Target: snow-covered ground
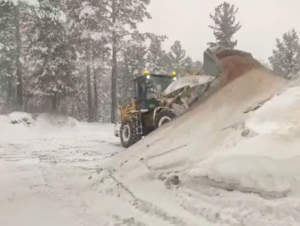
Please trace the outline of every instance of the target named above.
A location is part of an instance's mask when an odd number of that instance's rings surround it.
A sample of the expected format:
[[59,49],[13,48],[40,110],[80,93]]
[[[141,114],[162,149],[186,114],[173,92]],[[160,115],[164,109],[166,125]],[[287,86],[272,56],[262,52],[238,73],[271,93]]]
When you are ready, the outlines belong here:
[[[78,123],[72,119],[51,117],[47,115],[42,115],[35,119],[28,114],[16,112],[8,116],[0,116],[0,125],[2,129],[0,135],[0,225],[9,226],[78,226],[106,226],[125,225],[129,226],[158,225],[189,225],[181,218],[172,213],[173,209],[178,212],[178,207],[172,207],[172,202],[166,202],[163,208],[156,206],[156,200],[161,198],[159,192],[157,199],[152,200],[147,197],[147,189],[143,193],[143,197],[138,193],[132,192],[123,184],[116,174],[115,168],[111,166],[111,157],[118,153],[126,151],[120,145],[119,139],[114,137],[112,125]],[[150,189],[151,183],[141,186],[142,192],[145,185]],[[194,222],[199,222],[198,218],[194,218]],[[167,209],[171,208],[171,214]],[[187,218],[193,217],[187,214]],[[136,189],[141,185],[137,184]]]
[[[214,226],[218,225],[239,226],[296,226],[300,223],[300,85],[291,87],[279,78],[254,71],[236,80],[213,96],[205,103],[200,105],[151,134],[127,150],[121,149],[118,139],[113,136],[113,127],[109,125],[79,123],[70,119],[51,119],[46,115],[31,119],[21,123],[12,125],[10,121],[20,118],[20,112],[13,115],[0,117],[0,167],[0,225],[11,226],[63,226],[67,225],[106,226],[121,225],[134,226]],[[25,123],[32,120],[29,126]]]
[[40,117],[33,125],[29,126],[22,124],[11,124],[7,123],[9,119],[31,118],[26,114],[17,113],[9,116],[0,116],[0,122],[1,128],[0,137],[0,225],[7,226],[41,226],[114,225],[106,222],[117,222],[118,213],[101,208],[106,197],[98,192],[93,177],[100,172],[100,165],[109,157],[122,150],[117,139],[112,135],[113,127],[109,125],[76,123],[76,121],[59,126],[47,122],[47,117]]

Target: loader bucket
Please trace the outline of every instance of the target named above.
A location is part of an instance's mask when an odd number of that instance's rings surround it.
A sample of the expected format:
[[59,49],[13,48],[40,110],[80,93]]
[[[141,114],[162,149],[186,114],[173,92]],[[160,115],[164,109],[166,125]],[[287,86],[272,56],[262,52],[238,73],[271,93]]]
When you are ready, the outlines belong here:
[[218,59],[210,49],[208,49],[204,52],[203,63],[203,70],[205,75],[209,75],[211,76],[218,77],[222,71],[221,64],[220,60]]

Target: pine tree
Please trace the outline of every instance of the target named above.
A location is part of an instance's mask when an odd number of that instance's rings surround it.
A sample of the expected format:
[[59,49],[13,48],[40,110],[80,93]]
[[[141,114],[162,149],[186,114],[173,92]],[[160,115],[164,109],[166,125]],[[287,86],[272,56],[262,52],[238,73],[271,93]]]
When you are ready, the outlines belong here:
[[98,8],[95,7],[94,2],[88,1],[83,1],[80,6],[79,13],[78,18],[79,16],[79,20],[82,24],[83,33],[80,38],[84,46],[83,47],[84,57],[86,64],[86,74],[87,82],[86,80],[87,88],[87,92],[88,114],[88,121],[90,122],[94,121],[92,94],[92,66],[93,52],[92,48],[94,41],[92,37],[93,34],[95,34],[95,29],[97,28],[98,16],[97,18],[98,12]]
[[270,64],[271,64],[274,71],[278,74],[287,78],[292,78],[296,76],[299,72],[300,70],[300,44],[299,37],[294,28],[283,35],[282,40],[278,39],[276,39],[276,49],[273,50],[273,55],[269,58]]
[[215,32],[213,32],[216,39],[216,40],[217,41],[208,43],[210,47],[215,47],[217,46],[225,48],[233,49],[237,44],[237,40],[233,40],[233,35],[241,29],[241,25],[238,21],[237,23],[235,15],[237,14],[238,10],[235,6],[230,4],[226,2],[224,2],[215,8],[215,10],[214,14],[210,14],[210,18],[213,20],[214,24],[209,26]]
[[102,1],[94,1],[86,0],[82,1],[78,0],[65,0],[67,19],[68,19],[68,23],[73,30],[73,35],[76,37],[77,41],[76,49],[81,61],[85,63],[86,85],[87,107],[88,119],[89,123],[98,119],[98,112],[99,108],[98,104],[99,100],[98,83],[99,72],[101,63],[105,60],[102,56],[107,56],[107,48],[109,35],[108,34],[109,21],[105,17],[106,12],[102,3]]
[[24,83],[26,79],[24,75],[28,67],[27,63],[25,60],[27,54],[27,50],[26,46],[30,35],[27,31],[32,26],[30,13],[33,7],[28,4],[24,1],[2,1],[0,3],[0,73],[0,85],[2,93],[6,99],[6,103],[11,104],[12,109],[23,110]]
[[197,61],[193,63],[193,64],[192,70],[199,72],[201,75],[203,73],[202,62],[201,61]]
[[33,39],[30,47],[31,49],[32,57],[37,60],[36,65],[37,66],[33,76],[34,80],[32,89],[33,95],[36,95],[44,97],[49,97],[51,100],[51,106],[53,111],[56,111],[61,100],[68,95],[72,94],[74,91],[74,82],[76,78],[75,69],[76,53],[74,43],[70,42],[68,31],[61,20],[62,16],[61,11],[57,2],[50,0],[41,0],[38,7],[36,17],[36,23],[32,30]]
[[182,47],[180,41],[175,41],[173,45],[171,46],[171,50],[168,55],[170,59],[171,66],[176,73],[180,76],[184,73],[185,60],[186,52]]
[[1,94],[7,103],[12,103],[14,98],[14,92],[15,70],[15,62],[16,48],[15,43],[14,14],[14,6],[12,2],[2,0],[0,3],[0,88]]
[[104,37],[100,37],[102,38],[93,41],[92,48],[92,58],[93,66],[92,64],[93,72],[93,76],[92,83],[93,85],[94,103],[93,109],[94,113],[94,121],[98,121],[100,113],[99,110],[99,90],[100,86],[103,81],[103,68],[105,64],[109,61],[110,54],[110,50],[107,46],[108,40]]
[[150,39],[150,43],[147,56],[147,69],[153,73],[169,73],[168,70],[168,66],[169,66],[165,61],[166,55],[166,51],[162,49],[162,43],[168,38],[165,36],[156,36],[158,35],[148,33],[147,35]]
[[15,61],[16,67],[17,87],[16,100],[17,98],[17,108],[18,110],[22,110],[23,106],[23,68],[21,56],[22,54],[22,47],[21,30],[20,23],[21,25],[20,18],[20,1],[17,1],[15,5],[14,6],[14,21],[15,31],[16,51],[16,63]]
[[123,47],[121,51],[122,55],[122,59],[119,63],[119,67],[118,88],[117,92],[118,96],[118,103],[123,104],[129,102],[132,97],[133,93],[133,84],[132,79],[137,76],[141,75],[142,71],[146,69],[146,61],[147,47],[145,43],[146,40],[144,35],[138,32],[134,32],[131,37],[130,41],[128,41],[127,45]]
[[186,59],[185,57],[184,64],[184,74],[185,74],[189,71],[193,70],[193,64],[194,64],[192,59],[191,57],[187,57]]
[[131,31],[137,28],[137,23],[143,22],[144,18],[151,18],[150,14],[147,11],[147,7],[150,3],[150,0],[105,0],[107,1],[102,1],[103,5],[102,7],[103,11],[103,15],[110,24],[111,43],[112,53],[112,62],[111,85],[111,122],[115,124],[116,120],[117,96],[118,59],[120,51],[122,48],[126,37],[132,33]]
[[198,61],[194,62],[191,57],[187,57],[186,59],[185,57],[184,64],[184,68],[183,73],[185,74],[191,72],[199,74],[203,73],[202,72],[202,65],[201,61]]

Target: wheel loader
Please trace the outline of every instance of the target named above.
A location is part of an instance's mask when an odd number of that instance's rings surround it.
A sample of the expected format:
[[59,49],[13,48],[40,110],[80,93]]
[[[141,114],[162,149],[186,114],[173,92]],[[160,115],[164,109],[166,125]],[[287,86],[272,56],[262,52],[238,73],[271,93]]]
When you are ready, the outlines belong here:
[[[186,75],[178,78],[175,72],[170,75],[154,74],[147,71],[133,80],[134,94],[133,100],[129,103],[119,108],[121,119],[121,123],[115,127],[115,136],[120,137],[121,143],[123,147],[128,148],[145,136],[187,111],[209,93],[210,89],[216,91],[222,86],[226,84],[226,78],[228,77],[228,69],[224,60],[233,57],[240,57],[251,61],[255,61],[251,54],[237,50],[228,50],[219,48],[214,50],[208,49],[204,52],[204,60],[203,67],[204,75],[191,71]],[[237,63],[236,66],[240,68],[243,63]]]
[[185,100],[191,98],[194,91],[192,88],[208,82],[212,80],[212,78],[203,76],[195,75],[195,72],[190,72],[190,75],[178,79],[174,71],[172,75],[154,74],[146,71],[141,75],[133,80],[134,94],[133,100],[129,103],[123,106],[119,107],[119,110],[121,118],[121,123],[118,128],[115,129],[115,136],[120,137],[121,143],[123,147],[127,148],[129,147],[138,141],[143,137],[167,123],[185,111],[189,108],[190,101]]
[[121,143],[123,147],[127,148],[135,143],[144,136],[148,135],[151,132],[165,123],[171,120],[175,117],[174,111],[170,109],[161,107],[160,103],[155,94],[162,91],[168,87],[176,78],[175,72],[172,76],[168,75],[152,74],[145,70],[144,74],[138,77],[133,80],[134,94],[132,102],[125,105],[119,108],[120,113],[121,117],[121,124],[119,130],[114,134],[120,137]]

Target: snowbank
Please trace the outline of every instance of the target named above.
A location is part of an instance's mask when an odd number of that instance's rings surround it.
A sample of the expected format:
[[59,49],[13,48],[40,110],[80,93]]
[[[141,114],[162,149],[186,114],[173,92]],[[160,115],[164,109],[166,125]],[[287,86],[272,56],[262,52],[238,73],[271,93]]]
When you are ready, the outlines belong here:
[[6,141],[11,140],[12,142],[15,140],[22,140],[30,138],[42,137],[50,133],[56,133],[61,130],[65,130],[69,128],[73,128],[74,129],[78,127],[78,121],[73,118],[66,116],[50,114],[46,113],[40,114],[30,114],[23,112],[14,112],[8,115],[0,115],[0,141]]
[[46,126],[63,127],[74,127],[78,125],[78,121],[75,119],[71,117],[62,115],[55,114],[43,113],[44,114],[39,114],[36,119],[37,123],[40,125]]
[[0,142],[4,142],[16,140],[32,136],[33,131],[31,128],[35,126],[35,121],[30,114],[25,113],[21,112],[15,112],[5,116],[7,115],[1,115],[0,118],[0,129],[1,127],[0,134]]
[[[144,197],[142,190],[148,188],[141,185],[137,190],[137,184],[141,183],[161,181],[161,186],[153,185],[152,190],[162,195],[166,192],[163,188],[172,190],[173,200],[186,211],[200,217],[204,217],[218,225],[243,225],[248,226],[255,225],[298,225],[300,217],[300,211],[291,211],[300,204],[300,188],[300,98],[300,86],[289,87],[288,82],[263,70],[254,70],[236,79],[212,96],[205,102],[195,107],[190,111],[154,132],[125,152],[115,156],[110,165],[114,165],[122,182],[132,191],[138,192]],[[179,182],[174,183],[171,179],[174,175],[178,176]]]
[[31,115],[24,112],[14,112],[12,113],[7,116],[10,124],[20,124],[28,126],[34,125],[35,123],[35,122]]
[[226,155],[224,156],[218,156],[202,164],[198,168],[191,171],[190,175],[197,177],[202,177],[207,178],[217,183],[215,185],[228,190],[236,190],[244,192],[252,192],[257,193],[263,196],[278,197],[283,197],[299,191],[300,179],[300,156],[294,158],[284,159],[276,159],[269,157],[245,155]]
[[261,108],[254,112],[252,116],[245,122],[245,127],[259,134],[277,134],[286,135],[290,134],[294,132],[300,128],[300,90],[299,86],[290,88],[281,94],[273,98],[265,103]]
[[296,193],[300,193],[300,152],[299,148],[300,140],[300,86],[296,86],[287,89],[287,90],[275,96],[263,104],[263,106],[251,113],[245,123],[244,128],[252,131],[252,136],[245,140],[238,140],[234,147],[227,149],[228,153],[224,155],[222,154],[214,156],[202,164],[198,168],[191,171],[191,175],[198,177],[206,177],[220,184],[218,185],[230,189],[234,189],[242,191],[255,192],[264,195],[284,196]]
[[78,121],[75,119],[71,117],[57,114],[44,113],[40,114],[30,114],[23,112],[14,112],[6,116],[1,114],[0,118],[0,123],[3,123],[2,127],[6,125],[4,124],[10,124],[14,125],[19,124],[24,125],[29,127],[32,126],[46,126],[44,125],[59,127],[73,127],[78,125]]
[[227,154],[222,153],[212,157],[200,164],[198,168],[191,170],[191,176],[206,178],[211,180],[219,186],[224,188],[248,192],[254,192],[259,194],[279,197],[288,195],[294,193],[300,193],[300,153],[299,148],[300,138],[298,135],[300,131],[300,86],[292,87],[263,103],[261,107],[249,114],[248,118],[245,120],[244,129],[251,131],[252,136],[245,140],[236,140],[234,147],[227,149]]

